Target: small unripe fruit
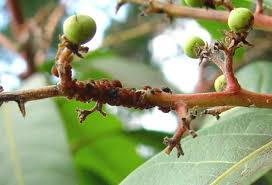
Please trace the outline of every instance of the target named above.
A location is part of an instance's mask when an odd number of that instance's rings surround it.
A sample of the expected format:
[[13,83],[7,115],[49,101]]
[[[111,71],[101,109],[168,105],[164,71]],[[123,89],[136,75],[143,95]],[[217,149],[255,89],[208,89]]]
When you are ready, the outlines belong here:
[[254,20],[254,16],[250,10],[246,8],[237,8],[233,10],[232,10],[229,15],[228,20],[228,25],[231,30],[238,33],[241,32],[247,31],[252,27]]
[[205,46],[205,42],[199,37],[195,36],[191,36],[193,37],[188,38],[184,45],[184,52],[187,56],[191,58],[195,58],[195,59],[199,57],[198,55],[197,57],[197,49],[198,51],[199,47],[201,47]]
[[96,30],[96,24],[94,20],[89,16],[87,15],[78,14],[76,15],[71,16],[64,21],[63,27],[63,31],[65,36],[70,42],[74,44],[79,45],[83,44],[89,41],[94,37]]
[[216,79],[214,83],[214,87],[216,92],[220,92],[224,91],[227,85],[227,82],[224,75],[219,76],[217,79]]
[[187,5],[193,7],[200,7],[204,6],[204,0],[184,0]]

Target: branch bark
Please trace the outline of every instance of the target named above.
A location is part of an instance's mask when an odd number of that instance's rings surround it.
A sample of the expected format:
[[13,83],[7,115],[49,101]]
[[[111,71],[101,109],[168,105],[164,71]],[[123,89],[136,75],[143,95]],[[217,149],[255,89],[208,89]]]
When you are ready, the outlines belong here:
[[[227,11],[221,11],[209,9],[199,8],[193,8],[182,6],[175,5],[170,3],[163,3],[156,0],[152,0],[152,9],[157,10],[154,12],[162,12],[167,14],[168,16],[186,18],[192,18],[196,19],[209,20],[225,23],[227,23],[229,12]],[[266,15],[260,14],[255,14],[254,17],[254,27],[257,29],[263,30],[272,31],[272,17]],[[146,0],[121,0],[118,2],[119,4],[132,3],[147,6],[149,6]]]
[[[207,108],[221,106],[233,106],[252,107],[252,106],[260,108],[272,108],[272,94],[261,94],[252,92],[242,89],[238,91],[233,92],[229,91],[221,92],[199,93],[195,94],[176,94],[166,93],[158,90],[154,93],[154,89],[140,89],[135,91],[134,89],[135,93],[140,92],[143,94],[144,101],[149,103],[151,106],[142,107],[138,107],[137,104],[129,106],[135,108],[151,108],[155,106],[162,107],[175,107],[176,102],[182,102],[187,105],[188,108],[192,108],[197,106],[200,108]],[[48,98],[62,96],[66,96],[58,87],[58,85],[55,85],[34,89],[17,91],[13,92],[5,92],[0,94],[0,102],[17,101],[15,102],[21,101],[25,103],[31,101]],[[101,89],[95,89],[95,91],[100,93],[105,96],[103,103],[108,103],[112,105],[128,107],[128,102],[122,102],[116,101],[117,97],[112,97],[110,94],[106,95],[111,89],[105,89],[101,83]],[[88,99],[96,98],[97,94],[90,89],[86,89],[88,90],[90,95],[94,96]],[[119,88],[119,92],[126,91],[130,88]],[[124,95],[128,99],[133,98],[133,94]],[[123,96],[119,98],[125,98]],[[113,103],[113,98],[115,101]]]
[[255,13],[258,14],[262,14],[263,12],[263,0],[256,0],[256,8]]

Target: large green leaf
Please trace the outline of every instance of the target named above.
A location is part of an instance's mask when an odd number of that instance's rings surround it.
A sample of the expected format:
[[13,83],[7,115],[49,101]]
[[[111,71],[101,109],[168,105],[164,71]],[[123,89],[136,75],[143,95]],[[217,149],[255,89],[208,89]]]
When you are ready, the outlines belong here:
[[142,129],[137,129],[139,130],[134,130],[125,132],[126,135],[130,138],[136,141],[137,143],[147,145],[152,147],[157,151],[161,151],[165,146],[161,141],[163,140],[161,139],[167,136],[170,137],[169,133],[161,132],[157,131],[153,131]]
[[[270,82],[270,80],[272,77],[272,73],[271,68],[272,70],[272,65],[270,62],[264,61],[259,61],[245,66],[245,67],[238,71],[236,75],[239,81],[242,85],[242,87],[255,92],[268,93],[272,93],[272,86]],[[267,184],[272,184],[272,172],[269,172],[263,177],[255,183],[256,185]],[[255,74],[253,75],[248,75],[250,74]]]
[[[174,151],[169,157],[162,153],[159,154],[140,167],[127,177],[122,183],[123,185],[130,184],[128,185],[138,184],[142,185],[157,184],[169,184],[174,185],[191,184],[189,185],[198,184],[250,184],[263,175],[272,168],[272,110],[268,109],[236,108],[222,114],[221,118],[218,122],[214,119],[210,119],[210,127],[202,129],[198,132],[199,136],[195,139],[188,137],[182,140],[182,145],[184,149],[185,155],[180,158],[176,158]],[[270,84],[272,65],[267,62],[255,62],[243,68],[238,72],[237,76],[243,87],[256,92],[271,92],[272,88]],[[266,181],[270,180],[270,176],[266,176]]]
[[[16,184],[19,185],[45,185],[60,184],[73,185],[77,184],[77,179],[74,172],[71,157],[62,125],[62,121],[59,116],[58,111],[53,101],[49,99],[35,102],[29,102],[26,106],[27,114],[25,118],[23,118],[19,111],[17,106],[13,103],[8,103],[3,105],[0,110],[0,164],[0,185],[6,185]],[[25,87],[28,88],[39,85],[45,85],[44,81],[39,77],[37,78],[31,79]]]
[[[106,53],[102,53],[102,54],[97,51],[93,54],[88,55],[82,60],[80,62],[76,67],[77,71],[80,73],[92,73],[93,69],[101,71],[105,73],[110,77],[114,79],[122,79],[122,83],[127,86],[132,87],[141,87],[147,85],[158,87],[167,87],[167,86],[173,89],[175,88],[171,84],[166,81],[162,74],[159,70],[154,68],[153,66],[134,61],[128,61],[121,57],[112,54]],[[83,76],[86,77],[86,75]]]
[[177,185],[221,184],[248,184],[254,181],[261,175],[268,171],[272,166],[272,110],[239,108],[226,112],[215,126],[204,129],[198,132],[199,136],[195,139],[187,138],[182,141],[182,145],[184,149],[185,155],[177,159],[175,152],[168,156],[162,152],[150,160],[125,179],[122,184],[136,185],[147,185],[151,184],[162,185],[166,184]]
[[253,184],[255,185],[271,185],[272,183],[272,172],[270,169],[270,173],[269,171],[266,175],[259,179]]

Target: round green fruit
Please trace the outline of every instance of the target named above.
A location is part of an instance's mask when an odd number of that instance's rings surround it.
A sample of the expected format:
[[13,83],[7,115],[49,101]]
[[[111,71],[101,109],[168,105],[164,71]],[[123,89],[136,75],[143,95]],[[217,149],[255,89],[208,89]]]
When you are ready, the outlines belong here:
[[199,37],[195,36],[191,36],[193,37],[188,38],[184,45],[184,52],[188,57],[196,59],[197,58],[199,58],[199,56],[197,56],[197,50],[200,46],[201,47],[205,46],[205,42]]
[[63,28],[64,35],[68,40],[74,44],[78,45],[83,44],[91,40],[94,36],[96,32],[96,24],[94,20],[89,16],[87,15],[78,14],[69,17],[64,21]]
[[184,0],[187,5],[191,7],[200,7],[204,6],[204,0]]
[[232,10],[229,15],[228,20],[228,25],[231,30],[238,33],[241,32],[247,31],[252,27],[254,20],[254,16],[250,10],[246,8],[237,8],[233,10]]
[[214,87],[216,92],[220,92],[224,91],[227,85],[227,82],[224,75],[219,76],[217,79],[216,79],[214,83]]

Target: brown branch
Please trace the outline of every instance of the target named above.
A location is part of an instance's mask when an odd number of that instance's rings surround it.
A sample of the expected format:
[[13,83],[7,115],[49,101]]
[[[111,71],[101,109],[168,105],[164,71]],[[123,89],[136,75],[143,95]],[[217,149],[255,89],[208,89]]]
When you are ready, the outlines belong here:
[[196,106],[204,108],[229,105],[230,106],[236,106],[249,107],[253,105],[259,108],[272,108],[272,94],[263,94],[255,93],[242,89],[237,92],[212,92],[208,93],[188,94],[173,94],[169,95],[164,93],[160,95],[150,95],[146,97],[150,103],[157,105],[164,106],[162,107],[172,106],[175,102],[182,101],[187,104],[188,108],[192,108]]
[[[162,91],[154,93],[151,89],[141,89],[137,90],[128,88],[122,88],[122,84],[109,86],[109,84],[117,83],[117,81],[101,80],[95,81],[94,80],[90,81],[77,82],[83,88],[79,89],[72,89],[77,96],[74,98],[79,99],[85,97],[84,101],[100,101],[112,105],[130,107],[144,109],[148,109],[155,106],[162,107],[170,107],[171,109],[175,106],[176,102],[183,102],[189,109],[194,107],[205,108],[224,106],[236,106],[249,107],[253,106],[259,108],[272,108],[272,94],[263,94],[251,92],[243,89],[237,92],[229,92],[231,91],[221,92],[200,93],[194,94],[176,94],[166,93]],[[47,98],[58,96],[67,96],[61,91],[59,87],[55,85],[56,86],[49,86],[41,88],[26,90],[11,92],[5,92],[0,94],[0,102],[17,101],[21,100],[25,102]],[[95,84],[100,83],[99,86]]]
[[6,3],[8,9],[11,15],[11,23],[14,39],[15,37],[18,41],[19,34],[18,34],[21,30],[21,28],[24,23],[24,18],[19,4],[19,0],[7,0]]
[[224,112],[233,108],[235,107],[233,106],[217,106],[219,107],[214,107],[206,109],[201,113],[204,114],[208,114],[214,116],[218,119],[220,118],[220,114]]
[[39,88],[26,90],[20,90],[12,92],[2,92],[0,95],[0,102],[17,101],[22,101],[26,102],[36,100],[42,99],[59,96],[62,95],[61,93],[58,89],[56,85],[51,85],[53,86],[47,86]]
[[25,21],[19,4],[19,0],[7,0],[6,4],[9,11],[11,15],[11,25],[13,36],[16,40],[19,43],[23,45],[20,49],[20,54],[27,64],[27,71],[19,76],[22,80],[26,78],[35,71],[35,66],[33,60],[33,54],[30,43],[23,43],[25,42],[25,38],[28,37],[28,27],[26,23],[25,25]]
[[[227,23],[229,12],[225,11],[214,10],[208,9],[209,10],[198,8],[193,8],[175,5],[170,3],[164,3],[160,2],[157,0],[153,0],[152,2],[152,6],[153,12],[158,12],[162,13],[163,12],[168,15],[174,17],[190,18],[199,19],[209,20],[216,21],[224,23]],[[254,17],[254,27],[257,29],[272,31],[272,17],[266,15],[260,14],[255,14]],[[121,4],[129,3],[133,3],[141,5],[148,6],[147,1],[145,0],[119,0],[118,3],[123,3]]]
[[57,86],[53,85],[55,86],[48,86],[35,89],[23,90],[11,92],[6,92],[0,93],[0,103],[2,106],[2,103],[6,102],[13,101],[17,102],[19,108],[23,116],[27,115],[26,114],[25,105],[26,102],[36,100],[53,97],[60,96],[61,94],[62,93],[58,90]]
[[233,65],[233,57],[232,53],[230,53],[227,51],[225,51],[225,56],[226,60],[225,63],[224,74],[226,78],[227,84],[226,91],[231,91],[236,92],[234,91],[239,91],[241,87],[240,86],[234,74]]
[[186,120],[181,119],[187,117],[188,109],[185,103],[179,103],[175,106],[175,110],[178,118],[178,126],[172,138],[165,137],[164,140],[164,144],[167,145],[167,146],[164,151],[165,153],[169,155],[173,149],[174,148],[176,147],[177,151],[177,157],[181,156],[179,155],[184,155],[184,153],[181,146],[180,141],[183,135],[186,131],[185,122]]
[[258,14],[262,14],[263,12],[263,0],[256,0],[256,8],[255,13]]
[[11,25],[13,36],[20,45],[21,43],[20,54],[25,61],[26,61],[27,67],[27,71],[19,76],[21,79],[25,79],[27,77],[35,71],[35,66],[33,60],[33,53],[31,48],[31,44],[25,42],[29,35],[28,31],[28,26],[25,22],[19,3],[19,0],[7,0],[6,4],[9,11],[11,15]]
[[64,14],[65,6],[64,4],[60,4],[56,7],[55,7],[49,17],[48,16],[47,24],[43,25],[44,29],[44,32],[42,36],[41,41],[42,42],[38,43],[40,45],[35,55],[35,56],[34,60],[36,65],[39,64],[43,63],[45,59],[49,48],[51,43],[54,32],[60,19],[63,15]]
[[215,6],[223,6],[224,7],[229,11],[233,10],[234,7],[233,6],[231,2],[229,1],[226,2],[226,0],[221,0],[213,2],[215,3]]

